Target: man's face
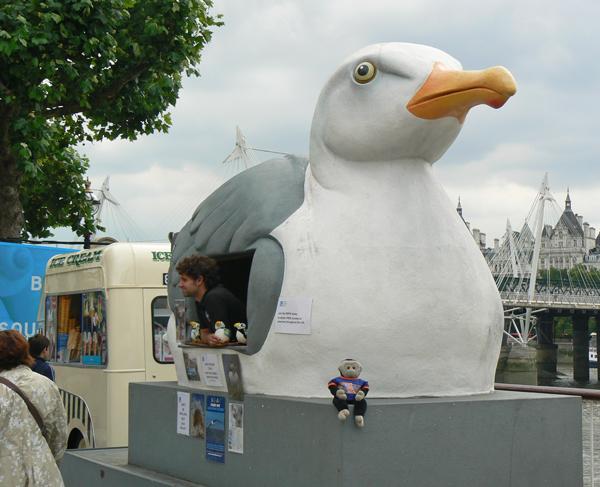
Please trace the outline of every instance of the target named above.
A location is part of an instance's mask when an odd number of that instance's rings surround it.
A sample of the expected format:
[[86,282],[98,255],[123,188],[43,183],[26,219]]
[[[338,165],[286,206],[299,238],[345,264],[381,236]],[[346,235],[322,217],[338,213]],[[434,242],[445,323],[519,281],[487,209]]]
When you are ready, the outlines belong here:
[[196,297],[199,293],[203,278],[201,277],[195,280],[186,274],[180,274],[180,281],[178,286],[181,288],[182,292],[185,297]]

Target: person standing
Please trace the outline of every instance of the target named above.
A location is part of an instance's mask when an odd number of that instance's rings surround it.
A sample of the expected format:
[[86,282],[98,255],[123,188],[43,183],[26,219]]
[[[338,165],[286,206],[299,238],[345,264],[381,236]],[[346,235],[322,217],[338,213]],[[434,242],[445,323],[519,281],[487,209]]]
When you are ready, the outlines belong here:
[[53,368],[47,361],[49,354],[49,350],[50,340],[45,336],[41,334],[38,334],[29,338],[29,352],[35,361],[34,365],[31,367],[33,371],[49,378],[50,380],[55,381],[55,373]]
[[39,413],[47,431],[46,439],[42,434],[40,427],[20,395],[4,383],[0,383],[0,486],[5,487],[64,487],[64,483],[58,467],[67,447],[67,417],[57,385],[47,378],[30,370],[35,360],[30,356],[28,340],[17,330],[2,330],[0,334],[0,376],[16,385],[33,404]]

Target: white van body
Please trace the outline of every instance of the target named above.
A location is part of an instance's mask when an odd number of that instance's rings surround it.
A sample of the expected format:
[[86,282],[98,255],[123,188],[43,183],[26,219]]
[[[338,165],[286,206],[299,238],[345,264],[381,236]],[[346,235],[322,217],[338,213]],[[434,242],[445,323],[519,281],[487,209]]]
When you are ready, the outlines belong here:
[[177,380],[171,352],[161,341],[171,314],[167,301],[167,274],[171,256],[169,244],[114,243],[108,246],[53,257],[47,264],[40,307],[44,314],[44,328],[46,336],[51,340],[51,357],[49,361],[56,371],[56,383],[62,391],[69,419],[69,448],[126,446],[128,442],[128,386],[130,382],[165,381]]

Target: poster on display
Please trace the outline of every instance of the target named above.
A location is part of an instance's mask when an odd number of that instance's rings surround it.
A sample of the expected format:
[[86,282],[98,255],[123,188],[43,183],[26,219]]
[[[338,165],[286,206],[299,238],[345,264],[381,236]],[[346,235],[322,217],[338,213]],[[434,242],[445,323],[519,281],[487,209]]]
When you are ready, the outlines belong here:
[[202,371],[205,379],[206,384],[210,386],[221,387],[223,386],[223,384],[216,354],[207,354],[201,356]]
[[177,434],[189,436],[190,430],[190,424],[189,417],[190,409],[189,411],[190,403],[190,393],[184,392],[177,392]]
[[64,248],[0,242],[0,330],[16,329],[29,338],[37,333],[43,324],[37,322],[43,281],[47,263],[54,255],[74,252],[78,250]]
[[279,333],[294,334],[311,334],[311,320],[312,298],[288,297],[280,297],[278,303],[275,319],[275,332]]
[[230,400],[242,402],[244,398],[244,394],[243,385],[241,365],[238,355],[230,354],[222,354],[223,368]]
[[204,408],[205,404],[205,398],[204,394],[192,393],[190,399],[190,412],[189,416],[190,420],[190,436],[203,439],[205,436],[205,412]]
[[106,315],[105,298],[101,292],[91,292],[82,294],[83,304],[83,325],[82,330],[83,354],[82,363],[89,365],[101,365],[106,363]]
[[220,396],[207,396],[206,403],[206,459],[212,461],[220,463],[224,463],[225,440],[225,398]]
[[243,430],[244,408],[243,404],[233,403],[229,403],[229,428],[228,447],[228,451],[241,454],[243,453]]
[[191,381],[201,381],[196,357],[186,352],[183,352],[184,363],[187,377]]

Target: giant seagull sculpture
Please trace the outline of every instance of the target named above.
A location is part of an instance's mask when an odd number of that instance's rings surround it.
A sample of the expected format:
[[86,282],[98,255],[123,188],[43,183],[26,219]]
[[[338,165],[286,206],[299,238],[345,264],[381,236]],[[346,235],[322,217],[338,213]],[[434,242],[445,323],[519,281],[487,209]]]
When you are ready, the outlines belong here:
[[[248,290],[248,346],[240,354],[246,393],[292,396],[331,397],[325,383],[341,359],[352,357],[360,360],[372,386],[372,396],[393,397],[463,395],[491,392],[501,341],[503,312],[499,295],[482,255],[440,184],[433,177],[432,166],[456,139],[469,108],[482,103],[498,108],[517,91],[513,76],[502,66],[480,71],[463,71],[459,62],[444,52],[427,46],[399,43],[371,45],[355,53],[340,64],[327,81],[318,100],[311,129],[309,158],[291,156],[265,162],[232,178],[202,203],[174,240],[169,289],[170,302],[181,297],[175,265],[182,257],[194,253],[218,255],[254,250]],[[272,325],[279,296],[312,298],[311,335],[278,334]]]

